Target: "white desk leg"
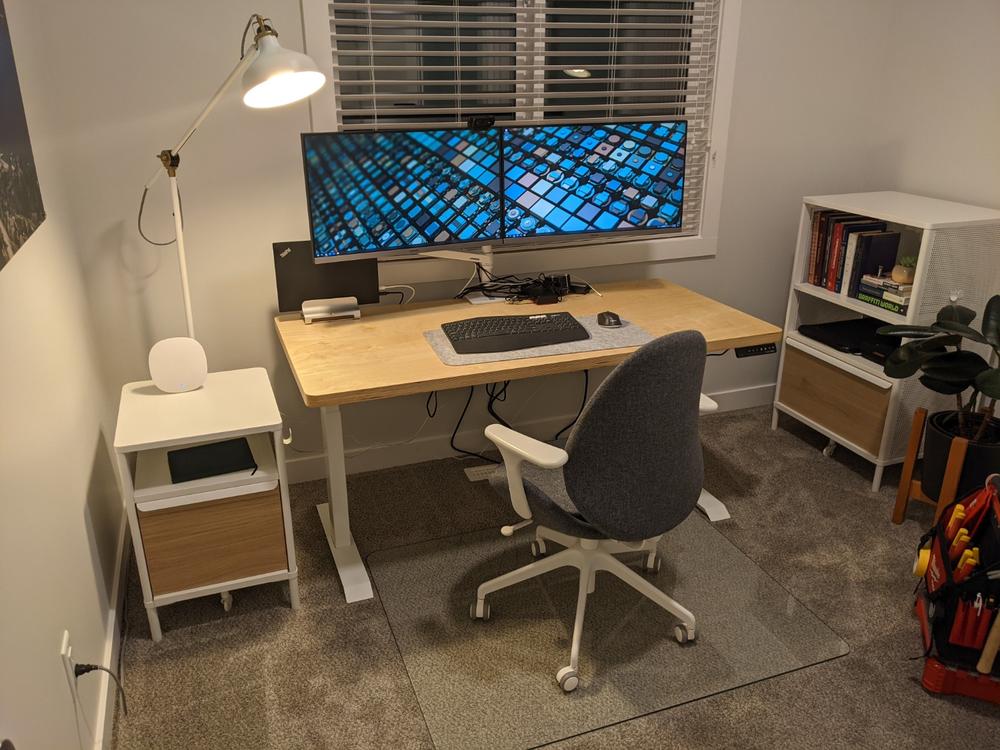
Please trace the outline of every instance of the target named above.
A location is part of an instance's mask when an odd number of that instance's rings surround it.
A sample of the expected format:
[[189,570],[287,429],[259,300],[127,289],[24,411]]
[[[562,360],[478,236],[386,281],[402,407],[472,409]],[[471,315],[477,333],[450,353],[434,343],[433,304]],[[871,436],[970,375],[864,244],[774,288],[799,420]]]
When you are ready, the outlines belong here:
[[338,406],[320,408],[325,447],[328,475],[328,502],[316,506],[343,586],[346,602],[353,602],[373,598],[371,583],[350,531],[343,435],[341,414]]
[[731,516],[724,504],[717,498],[706,490],[702,489],[701,494],[697,502],[698,509],[701,510],[711,523],[729,519]]

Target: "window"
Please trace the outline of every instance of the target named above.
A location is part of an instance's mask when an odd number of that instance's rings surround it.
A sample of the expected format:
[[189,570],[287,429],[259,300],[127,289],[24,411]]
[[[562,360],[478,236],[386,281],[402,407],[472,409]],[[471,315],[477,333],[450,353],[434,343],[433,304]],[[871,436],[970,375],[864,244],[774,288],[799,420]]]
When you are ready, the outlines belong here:
[[[699,235],[702,231],[723,0],[335,0],[323,4],[333,76],[326,98],[313,106],[328,110],[313,118],[316,129],[367,129],[464,125],[470,115],[494,115],[499,125],[527,120],[551,122],[617,122],[687,119],[688,137],[682,235]],[[321,22],[316,8],[305,16],[307,44],[317,44],[326,34],[310,27]]]

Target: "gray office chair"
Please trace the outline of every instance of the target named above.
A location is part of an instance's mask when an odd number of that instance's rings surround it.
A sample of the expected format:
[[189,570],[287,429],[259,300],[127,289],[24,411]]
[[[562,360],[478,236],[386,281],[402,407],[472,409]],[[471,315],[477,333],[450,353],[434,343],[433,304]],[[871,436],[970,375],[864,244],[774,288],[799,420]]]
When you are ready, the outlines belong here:
[[[573,691],[579,683],[577,668],[587,594],[594,592],[596,572],[610,572],[681,620],[673,634],[680,643],[695,639],[695,618],[689,611],[612,555],[642,550],[644,567],[649,573],[660,569],[656,549],[659,538],[686,518],[695,506],[702,488],[703,460],[698,432],[700,395],[707,343],[699,332],[687,331],[665,336],[647,344],[621,363],[598,388],[582,413],[563,450],[497,424],[486,427],[486,436],[500,449],[504,468],[490,481],[525,521],[501,530],[506,535],[533,522],[538,524],[531,550],[537,561],[481,584],[469,613],[474,618],[489,619],[488,594],[561,567],[574,566],[581,571],[569,666],[557,671],[556,679],[565,692]],[[546,557],[548,541],[566,548]]]

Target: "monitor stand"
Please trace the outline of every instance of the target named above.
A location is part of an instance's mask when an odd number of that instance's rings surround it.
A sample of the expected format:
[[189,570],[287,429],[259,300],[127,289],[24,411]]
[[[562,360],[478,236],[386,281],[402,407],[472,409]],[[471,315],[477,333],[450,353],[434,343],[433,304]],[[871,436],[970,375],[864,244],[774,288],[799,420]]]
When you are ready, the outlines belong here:
[[[419,251],[418,255],[425,257],[431,257],[449,260],[454,260],[474,263],[489,274],[493,274],[493,253],[491,245],[483,245],[480,252],[451,250],[444,249]],[[464,299],[471,304],[481,304],[506,301],[504,299],[488,297],[479,292],[466,295]]]

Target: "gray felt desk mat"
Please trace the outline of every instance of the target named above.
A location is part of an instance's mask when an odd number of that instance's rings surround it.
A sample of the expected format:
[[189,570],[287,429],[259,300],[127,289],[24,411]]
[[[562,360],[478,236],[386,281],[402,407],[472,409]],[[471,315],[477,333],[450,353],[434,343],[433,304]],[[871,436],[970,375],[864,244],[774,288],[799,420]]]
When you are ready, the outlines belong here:
[[612,328],[601,327],[597,323],[597,316],[577,318],[590,335],[589,339],[553,345],[504,352],[473,354],[457,354],[441,328],[424,332],[424,336],[441,361],[446,365],[457,366],[547,356],[640,346],[656,338],[640,327],[623,319],[622,327]]

